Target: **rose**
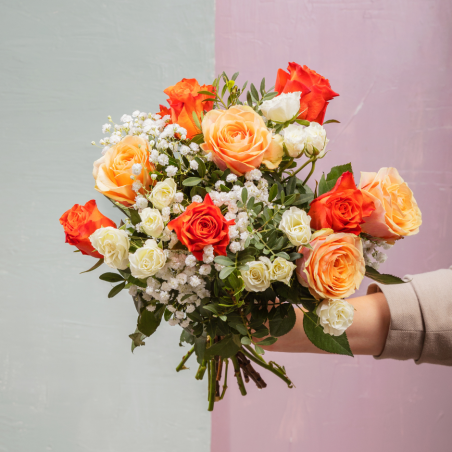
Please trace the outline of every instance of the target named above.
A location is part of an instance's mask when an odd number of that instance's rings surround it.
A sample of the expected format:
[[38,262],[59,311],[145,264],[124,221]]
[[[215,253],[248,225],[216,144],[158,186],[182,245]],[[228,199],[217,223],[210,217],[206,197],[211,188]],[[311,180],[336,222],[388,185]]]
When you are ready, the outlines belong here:
[[297,276],[300,284],[309,288],[310,293],[317,299],[330,298],[345,298],[353,294],[359,287],[364,277],[365,271],[362,242],[360,238],[353,234],[341,233],[335,233],[330,229],[323,229],[313,234],[310,244],[312,248],[300,247],[299,252],[304,256],[297,260]]
[[89,255],[98,258],[103,258],[100,254],[96,252],[91,243],[89,238],[92,233],[101,227],[109,226],[116,227],[114,222],[99,212],[95,200],[90,200],[83,206],[76,204],[62,215],[59,221],[63,225],[66,238],[66,243],[75,246],[85,255]]
[[202,122],[202,129],[205,141],[201,146],[206,153],[212,153],[213,161],[222,170],[229,168],[235,174],[240,176],[259,167],[262,163],[272,170],[280,164],[284,153],[281,138],[272,139],[272,133],[267,128],[261,116],[254,111],[250,106],[233,106],[227,110],[213,110],[207,113]]
[[[203,100],[213,96],[202,94],[197,94],[201,91],[208,91],[214,93],[216,89],[211,85],[206,85],[200,86],[196,79],[184,79],[175,85],[167,88],[163,92],[169,96],[168,102],[171,110],[171,120],[187,130],[187,137],[191,138],[201,132],[197,126],[193,117],[194,112],[201,123],[201,114],[205,111],[207,112],[213,109],[213,102],[203,102]],[[160,106],[161,113],[167,113],[165,107]]]
[[168,223],[167,228],[176,232],[179,241],[189,249],[198,260],[202,260],[204,247],[211,245],[216,255],[227,255],[226,248],[230,242],[229,233],[229,226],[234,225],[234,220],[226,220],[221,212],[220,208],[214,205],[208,193],[202,203],[194,202],[188,206],[184,213]]
[[292,207],[283,213],[281,221],[279,224],[279,229],[283,231],[289,239],[292,244],[296,246],[308,244],[311,238],[311,230],[310,226],[311,218],[307,215],[305,211],[296,207]]
[[163,220],[159,210],[146,207],[148,208],[143,209],[139,214],[142,221],[141,224],[141,229],[148,235],[154,237],[159,237],[162,233],[164,226]]
[[296,158],[300,157],[303,153],[306,145],[307,135],[305,131],[305,127],[295,123],[291,124],[283,130],[284,140],[288,153],[290,157]]
[[298,118],[323,124],[325,114],[329,101],[339,95],[332,90],[328,80],[306,66],[301,67],[298,63],[289,63],[288,69],[288,73],[281,69],[278,70],[275,86],[275,90],[280,94],[284,93],[301,92],[300,103],[300,108],[301,112]]
[[359,186],[363,194],[367,194],[374,203],[376,208],[374,212],[367,218],[362,226],[363,231],[372,236],[385,239],[391,242],[404,236],[408,236],[417,234],[422,223],[422,215],[411,190],[395,168],[381,168],[378,173],[372,172],[361,172],[361,178]]
[[351,304],[344,300],[340,299],[326,299],[317,306],[316,313],[320,320],[320,325],[324,327],[324,332],[333,336],[341,336],[345,331],[353,322],[354,308]]
[[[149,161],[149,143],[142,138],[135,136],[126,136],[117,144],[109,148],[107,152],[98,160],[94,162],[93,173],[96,182],[95,189],[106,196],[127,206],[134,204],[137,194],[132,188],[133,181],[138,181],[146,188],[150,186],[152,182],[149,172],[154,170],[154,166]],[[139,163],[143,168],[140,175],[134,176],[132,170],[133,165]],[[143,188],[139,192],[144,193]],[[132,175],[135,179],[130,179]]]
[[153,188],[148,198],[151,203],[158,209],[162,210],[164,208],[169,206],[173,203],[176,193],[177,189],[177,185],[173,178],[168,178],[163,181],[157,183]]
[[308,158],[314,156],[315,152],[318,151],[318,158],[322,158],[325,154],[325,149],[329,141],[326,137],[326,131],[319,123],[315,122],[311,122],[309,126],[305,128],[306,137],[305,146],[305,153]]
[[260,109],[265,117],[270,120],[283,123],[293,118],[299,112],[300,104],[300,98],[301,92],[294,92],[292,93],[282,94],[270,100],[265,101],[261,104]]
[[270,274],[271,264],[270,260],[266,257],[260,257],[258,261],[253,261],[246,264],[249,268],[247,271],[241,270],[241,275],[245,285],[245,289],[250,292],[262,292],[266,290],[270,285]]
[[163,250],[158,245],[154,239],[150,239],[145,242],[144,246],[138,249],[134,253],[129,256],[131,274],[136,278],[143,279],[154,275],[163,268],[166,262],[166,256]]
[[128,267],[129,247],[129,240],[127,231],[110,227],[102,227],[96,230],[90,237],[90,240],[93,246],[100,254],[104,256],[104,262],[111,268],[124,270]]
[[320,196],[312,201],[310,205],[309,215],[311,216],[311,224],[314,229],[319,230],[325,228],[329,228],[336,232],[341,232],[352,233],[358,235],[361,233],[361,225],[370,214],[375,210],[375,206],[370,197],[364,194],[356,187],[352,173],[347,171],[340,176],[332,190]]
[[294,269],[297,269],[296,265],[289,261],[281,257],[277,257],[271,264],[270,273],[270,279],[282,282],[290,286],[290,280],[292,276]]

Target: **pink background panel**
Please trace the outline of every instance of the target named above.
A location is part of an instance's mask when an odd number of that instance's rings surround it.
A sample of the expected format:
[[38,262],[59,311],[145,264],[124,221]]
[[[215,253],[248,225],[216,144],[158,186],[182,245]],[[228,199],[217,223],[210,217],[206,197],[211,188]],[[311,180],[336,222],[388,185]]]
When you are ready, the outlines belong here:
[[[264,75],[268,86],[274,84],[277,68],[286,68],[289,61],[305,64],[330,79],[332,88],[341,95],[331,102],[325,119],[338,119],[342,123],[327,125],[330,153],[319,165],[315,179],[336,164],[352,162],[357,183],[360,171],[375,171],[384,166],[395,166],[413,190],[422,211],[424,223],[419,234],[400,242],[389,253],[389,259],[381,270],[401,275],[419,273],[452,265],[452,245],[449,232],[452,221],[452,85],[451,40],[452,4],[449,0],[425,1],[414,0],[262,1],[220,0],[216,5],[216,70],[231,74],[240,70],[239,86],[247,79],[257,84]],[[354,357],[277,354],[266,353],[266,357],[285,365],[297,388],[289,390],[279,380],[265,373],[268,389],[259,391],[248,385],[249,395],[241,398],[232,376],[227,396],[215,409],[213,416],[212,452],[297,451],[386,451],[439,452],[452,450],[452,369],[433,365],[416,366],[413,362],[377,361],[370,357]],[[364,293],[369,282],[365,280],[359,293]]]

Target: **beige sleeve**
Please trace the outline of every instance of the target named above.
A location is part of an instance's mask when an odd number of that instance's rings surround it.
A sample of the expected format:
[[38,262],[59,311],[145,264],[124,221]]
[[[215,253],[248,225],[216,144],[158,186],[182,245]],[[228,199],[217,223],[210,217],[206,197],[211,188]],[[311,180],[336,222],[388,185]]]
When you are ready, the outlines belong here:
[[405,277],[410,281],[405,284],[393,285],[371,284],[368,289],[368,293],[383,292],[389,305],[391,316],[391,322],[384,350],[380,355],[374,358],[381,359],[389,358],[401,360],[414,359],[417,364],[426,363],[439,364],[452,366],[452,269],[444,269],[433,272]]

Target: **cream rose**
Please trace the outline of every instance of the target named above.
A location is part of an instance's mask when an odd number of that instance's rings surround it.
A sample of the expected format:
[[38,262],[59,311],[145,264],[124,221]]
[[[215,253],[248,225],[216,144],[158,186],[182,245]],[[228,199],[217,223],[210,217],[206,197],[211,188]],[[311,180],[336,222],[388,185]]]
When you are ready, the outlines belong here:
[[314,146],[319,153],[318,158],[322,158],[325,154],[325,149],[329,141],[326,136],[326,131],[323,126],[315,122],[311,122],[309,126],[305,128],[306,137],[305,148],[305,153],[307,157],[311,158],[314,154]]
[[395,168],[381,168],[378,173],[372,172],[361,172],[361,179],[358,188],[374,202],[376,208],[361,227],[363,231],[372,236],[385,239],[392,243],[400,237],[414,235],[419,232],[419,228],[422,223],[422,215],[411,190]]
[[270,279],[275,281],[279,281],[284,283],[290,286],[290,280],[292,276],[294,269],[296,269],[296,265],[289,261],[281,257],[277,257],[272,263],[270,270]]
[[139,213],[142,222],[141,223],[141,229],[148,235],[156,238],[160,236],[164,228],[164,225],[161,213],[158,209],[153,209],[148,207],[144,209]]
[[173,202],[176,194],[177,186],[173,178],[168,178],[163,181],[157,183],[153,188],[148,198],[149,200],[156,208],[161,210],[166,207],[170,206]]
[[241,271],[241,275],[244,282],[246,290],[250,292],[262,292],[266,290],[270,285],[270,269],[272,264],[268,258],[264,257],[260,257],[260,261],[254,261],[247,263],[249,270]]
[[129,256],[130,266],[132,276],[142,279],[155,275],[160,269],[162,269],[166,262],[166,256],[163,250],[158,247],[157,243],[154,239],[150,239],[145,242],[144,246]]
[[296,246],[304,245],[308,244],[311,238],[311,230],[310,226],[311,218],[305,211],[296,207],[292,207],[283,213],[281,221],[278,228],[283,231],[289,239],[292,244]]
[[283,123],[290,120],[297,115],[300,109],[300,98],[301,92],[294,92],[290,93],[284,93],[270,100],[265,101],[261,104],[260,109],[265,117],[270,120]]
[[347,328],[352,324],[354,315],[354,307],[346,301],[341,299],[326,299],[317,306],[316,313],[320,320],[320,325],[324,327],[324,332],[333,336],[339,336],[344,333]]
[[90,237],[91,244],[100,254],[104,256],[104,260],[105,264],[112,268],[124,270],[128,267],[129,245],[128,232],[112,227],[101,227],[94,232]]
[[289,156],[295,158],[299,157],[303,154],[306,145],[307,135],[305,131],[305,127],[296,123],[291,124],[283,130],[284,140]]

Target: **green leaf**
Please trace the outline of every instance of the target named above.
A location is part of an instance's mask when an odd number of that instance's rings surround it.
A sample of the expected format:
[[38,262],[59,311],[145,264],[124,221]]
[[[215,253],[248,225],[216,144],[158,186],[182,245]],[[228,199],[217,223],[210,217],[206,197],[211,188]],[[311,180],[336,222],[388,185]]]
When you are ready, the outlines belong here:
[[199,119],[195,111],[193,111],[192,114],[193,119],[195,123],[195,124],[199,130],[203,129],[201,127],[201,123],[200,125]]
[[205,351],[205,358],[208,359],[218,355],[224,358],[229,358],[235,355],[239,351],[241,347],[241,343],[237,335],[227,335],[220,341],[213,345]]
[[286,260],[290,260],[290,258],[289,254],[288,254],[284,252],[280,252],[276,254],[276,256],[286,259]]
[[264,348],[263,350],[260,346],[256,345],[255,346],[255,350],[257,354],[261,355],[265,354]]
[[186,179],[181,183],[185,186],[193,186],[197,185],[202,182],[203,179],[202,179],[198,177],[190,177]]
[[229,258],[226,256],[216,256],[214,260],[215,263],[225,266],[235,266],[235,262],[234,262]]
[[293,194],[295,191],[296,184],[297,180],[297,178],[292,176],[293,177],[290,177],[286,187],[286,193],[289,195]]
[[258,102],[259,100],[259,94],[257,90],[254,85],[254,84],[251,83],[250,87],[251,93],[254,99]]
[[295,201],[296,197],[296,195],[294,194],[290,195],[284,202],[284,206],[289,206]]
[[278,95],[278,92],[268,92],[268,94],[267,92],[263,98],[264,101],[273,99],[275,97]]
[[270,202],[274,200],[278,193],[278,188],[277,184],[274,184],[271,188],[269,192],[269,194],[268,201]]
[[130,218],[133,225],[135,225],[141,222],[142,221],[138,211],[131,208],[127,209],[129,210]]
[[250,338],[247,336],[243,336],[241,339],[241,343],[244,345],[250,345],[252,343]]
[[112,298],[118,294],[119,292],[125,288],[126,283],[125,281],[120,284],[117,285],[112,288],[108,295],[108,298]]
[[182,342],[185,342],[192,345],[195,343],[195,337],[186,330],[182,330],[182,332],[180,338],[180,344],[178,345],[182,345]]
[[247,188],[243,188],[241,192],[241,198],[243,203],[245,204],[247,202],[248,196],[248,192]]
[[202,133],[200,133],[192,137],[190,141],[195,143],[200,144],[204,143],[204,137]]
[[237,72],[233,74],[232,79],[234,82],[236,80],[239,74],[239,72]]
[[206,90],[202,90],[204,91],[198,91],[198,94],[203,94],[207,95],[216,96],[216,94]]
[[277,338],[275,337],[268,337],[259,342],[260,347],[261,346],[265,346],[274,344],[277,340]]
[[235,323],[230,322],[229,325],[234,328],[240,333],[243,335],[248,335],[248,331],[246,327],[243,323]]
[[145,344],[144,339],[147,337],[141,333],[137,330],[136,331],[136,332],[128,336],[132,339],[131,350],[133,352],[135,348],[139,347],[140,346],[144,346]]
[[124,278],[116,273],[108,272],[109,273],[105,273],[99,276],[99,279],[109,282],[119,282],[124,280]]
[[196,157],[195,160],[198,164],[198,172],[200,177],[202,178],[205,176],[206,172],[206,167],[204,161],[198,157]]
[[127,279],[129,283],[131,283],[139,287],[145,288],[147,287],[147,283],[140,280],[130,275],[129,275]]
[[388,274],[381,274],[376,270],[370,266],[366,266],[366,271],[365,276],[366,276],[382,284],[388,285],[395,284],[404,284],[408,281],[404,281],[400,278],[399,277]]
[[260,85],[260,92],[262,96],[264,96],[265,90],[265,78],[263,78]]
[[85,273],[90,272],[96,269],[102,265],[104,261],[104,258],[100,258],[96,264],[94,266],[89,269],[85,271],[80,273],[81,274]]
[[269,333],[268,329],[264,327],[264,329],[260,329],[254,333],[252,333],[252,336],[256,338],[261,338],[267,336]]
[[318,316],[312,312],[304,313],[303,322],[304,330],[307,336],[314,345],[320,349],[327,352],[344,355],[353,356],[353,354],[350,348],[345,332],[339,336],[334,336],[325,333],[322,326],[318,324]]
[[303,257],[303,255],[299,253],[294,252],[289,254],[289,259],[290,261],[294,261]]
[[340,123],[340,121],[333,119],[325,121],[324,121],[323,125],[330,123]]
[[307,126],[307,128],[310,124],[310,122],[306,120],[298,119],[297,119],[294,121],[301,125]]
[[143,310],[138,319],[137,327],[139,331],[148,337],[152,335],[156,330],[160,324],[164,312],[166,307],[162,306],[153,312],[151,312],[146,309]]
[[328,187],[329,187],[328,191],[332,189],[341,175],[346,172],[349,172],[353,174],[351,163],[347,164],[333,167],[326,177],[326,181],[328,182]]
[[286,334],[291,331],[294,326],[296,321],[296,317],[294,309],[291,304],[288,308],[287,316],[282,317],[281,312],[281,306],[275,309],[273,317],[269,321],[270,332],[271,336],[278,337],[282,336]]
[[247,102],[248,106],[252,107],[253,105],[253,103],[250,91],[248,91],[247,94]]
[[222,269],[219,274],[219,278],[222,279],[222,280],[227,278],[235,269],[235,267],[226,267]]
[[197,363],[202,364],[205,355],[206,345],[206,338],[202,336],[200,337],[195,339],[194,343],[196,356],[197,356]]
[[325,179],[325,175],[323,173],[318,186],[318,196],[320,196],[327,192],[328,192],[328,187]]

